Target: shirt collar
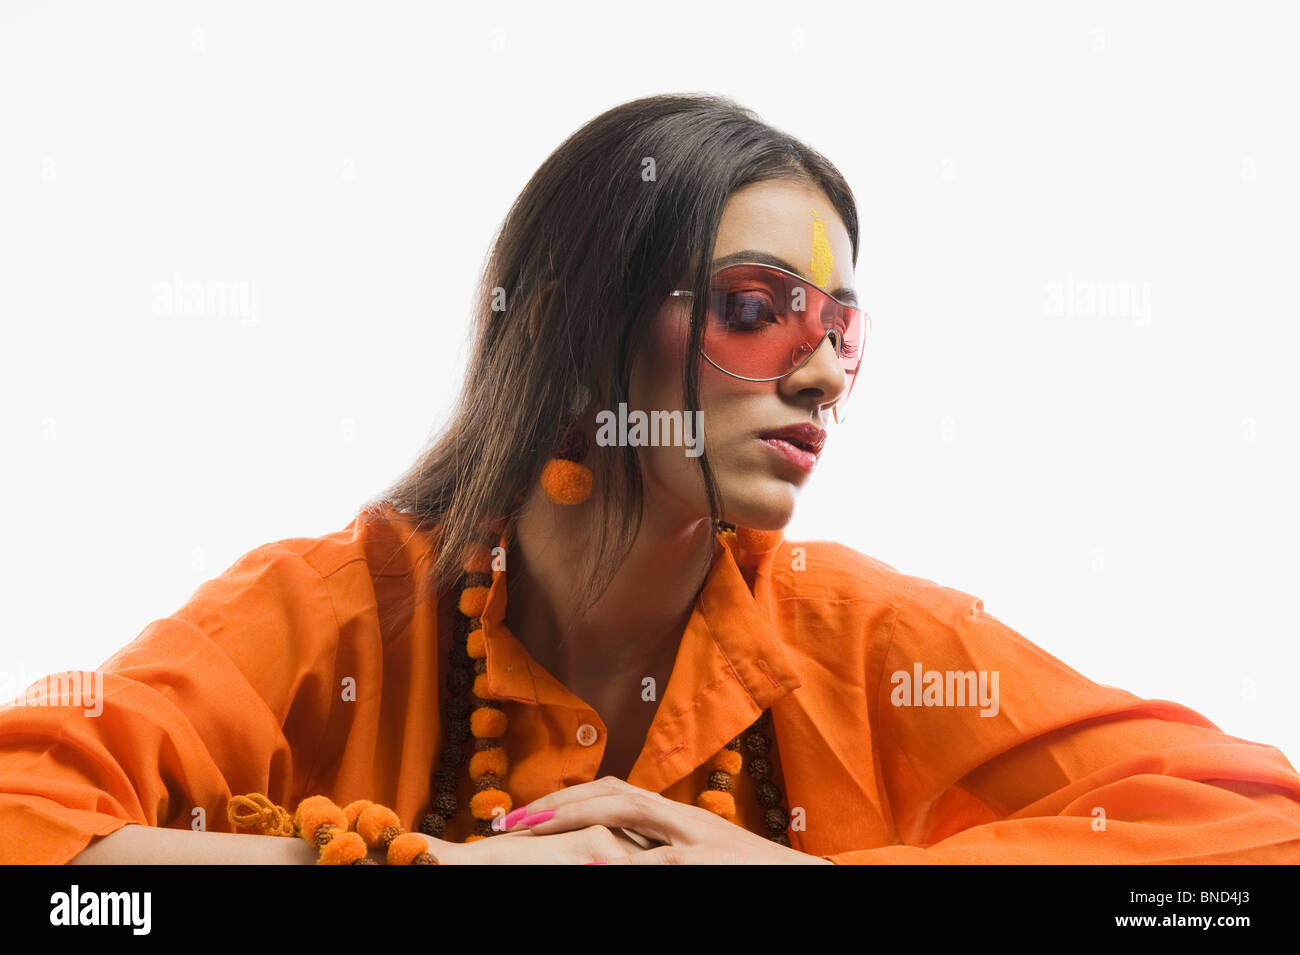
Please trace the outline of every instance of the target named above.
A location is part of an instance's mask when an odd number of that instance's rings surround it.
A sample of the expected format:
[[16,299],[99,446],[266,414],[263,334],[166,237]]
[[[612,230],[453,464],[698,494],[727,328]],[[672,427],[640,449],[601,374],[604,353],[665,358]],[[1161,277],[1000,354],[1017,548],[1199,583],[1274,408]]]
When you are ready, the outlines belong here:
[[[682,636],[668,685],[662,695],[643,748],[627,779],[631,784],[659,792],[698,767],[751,724],[771,704],[802,684],[745,577],[738,556],[753,578],[760,597],[767,596],[767,572],[775,551],[755,556],[738,551],[734,534],[718,533],[715,557]],[[591,708],[534,660],[522,643],[503,624],[507,599],[505,571],[494,569],[483,616],[488,692],[495,698],[584,709]],[[510,526],[499,536],[503,554],[508,549]]]

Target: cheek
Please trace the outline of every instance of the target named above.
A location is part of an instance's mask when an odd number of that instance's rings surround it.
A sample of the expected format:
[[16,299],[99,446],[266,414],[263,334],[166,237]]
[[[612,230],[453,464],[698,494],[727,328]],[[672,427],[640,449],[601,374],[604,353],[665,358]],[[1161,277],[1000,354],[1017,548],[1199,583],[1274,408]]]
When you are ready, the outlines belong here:
[[[632,381],[631,408],[672,410],[685,408],[684,368],[689,342],[689,316],[665,310],[657,318],[637,359]],[[735,441],[753,429],[752,412],[763,394],[776,391],[774,382],[749,382],[724,373],[699,356],[698,387],[706,450],[720,466],[736,453]],[[694,459],[669,461],[664,448],[647,447],[640,450],[656,461],[653,469],[659,472],[674,471],[684,463],[694,464]]]
[[657,316],[650,329],[644,344],[636,356],[630,383],[630,406],[648,411],[658,409],[666,410],[679,409],[682,404],[683,367],[687,348],[687,326],[666,309]]
[[689,340],[689,326],[687,321],[671,313],[662,314],[654,326],[652,337],[652,354],[657,366],[656,370],[666,378],[670,373],[675,377],[681,377]]

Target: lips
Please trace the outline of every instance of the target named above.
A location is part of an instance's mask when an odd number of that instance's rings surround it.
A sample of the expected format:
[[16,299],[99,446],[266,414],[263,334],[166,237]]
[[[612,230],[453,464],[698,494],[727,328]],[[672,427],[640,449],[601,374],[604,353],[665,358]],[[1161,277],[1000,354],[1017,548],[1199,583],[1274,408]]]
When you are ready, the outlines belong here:
[[820,454],[825,442],[826,434],[825,430],[809,422],[787,426],[783,428],[762,432],[757,436],[761,439],[777,439],[788,443],[801,450],[809,452],[815,456]]
[[817,461],[825,441],[826,433],[823,429],[809,422],[806,422],[760,433],[756,438],[785,461],[806,473],[811,472]]

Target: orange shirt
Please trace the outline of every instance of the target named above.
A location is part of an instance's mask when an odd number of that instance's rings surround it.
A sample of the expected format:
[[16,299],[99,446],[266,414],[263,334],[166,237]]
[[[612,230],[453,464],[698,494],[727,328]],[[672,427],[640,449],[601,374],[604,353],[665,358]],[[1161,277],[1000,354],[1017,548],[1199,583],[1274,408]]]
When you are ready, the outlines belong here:
[[[681,640],[668,684],[628,782],[689,804],[706,785],[705,760],[771,707],[777,781],[793,817],[793,848],[841,863],[1300,862],[1300,776],[1277,748],[1228,736],[1195,711],[1091,682],[982,610],[982,600],[895,569],[837,543],[786,541],[762,556],[744,553],[731,535],[718,535],[721,545]],[[416,594],[436,539],[385,507],[381,516],[361,514],[341,532],[264,544],[200,587],[180,610],[151,624],[101,666],[102,711],[58,695],[0,707],[0,862],[65,863],[91,841],[130,822],[189,829],[200,814],[209,830],[232,831],[225,810],[230,795],[259,791],[290,809],[305,795],[324,792],[340,804],[364,797],[392,806],[412,830],[425,809],[441,742],[439,696],[457,593],[430,603]],[[496,572],[484,618],[489,689],[509,718],[507,788],[518,805],[597,776],[606,729],[597,712],[550,676],[502,626],[506,574]],[[747,772],[735,778],[740,824],[764,831]],[[461,810],[447,831],[452,840],[468,835],[468,782],[462,769]]]

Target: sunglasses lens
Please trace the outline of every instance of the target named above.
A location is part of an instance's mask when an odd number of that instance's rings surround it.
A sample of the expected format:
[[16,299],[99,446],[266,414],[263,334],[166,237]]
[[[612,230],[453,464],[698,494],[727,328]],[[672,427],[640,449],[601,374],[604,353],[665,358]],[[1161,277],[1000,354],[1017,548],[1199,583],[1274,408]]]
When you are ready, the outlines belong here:
[[861,359],[864,312],[841,304],[811,284],[781,270],[759,265],[742,264],[725,268],[714,275],[710,288],[707,322],[701,345],[707,359],[724,371],[743,378],[770,381],[784,376],[804,364],[829,336],[845,375],[845,387],[833,407],[837,423],[844,420],[843,408],[855,382]]

